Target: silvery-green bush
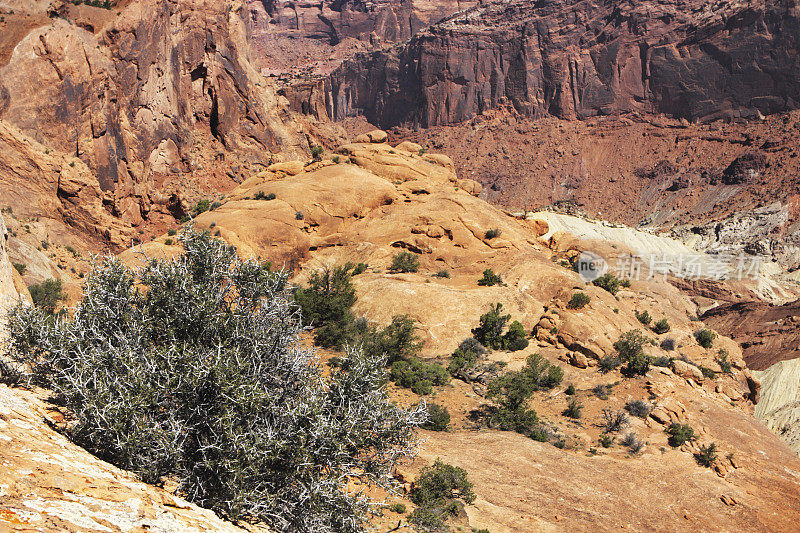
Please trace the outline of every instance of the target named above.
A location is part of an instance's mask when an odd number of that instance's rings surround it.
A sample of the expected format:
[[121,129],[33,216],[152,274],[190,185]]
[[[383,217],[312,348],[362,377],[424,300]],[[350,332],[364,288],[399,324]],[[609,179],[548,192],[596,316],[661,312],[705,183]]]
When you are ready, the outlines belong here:
[[53,390],[55,400],[70,410],[76,419],[68,428],[69,437],[96,454],[154,484],[176,478],[182,495],[229,518],[262,520],[281,531],[361,531],[372,507],[364,492],[372,485],[392,489],[391,470],[398,461],[413,455],[415,446],[414,428],[426,419],[424,405],[405,410],[391,404],[383,387],[386,381],[384,356],[350,351],[346,363],[325,378],[317,358],[298,343],[301,321],[283,273],[273,273],[265,263],[239,260],[231,247],[189,227],[180,237],[186,254],[174,259],[148,261],[135,271],[112,259],[96,265],[86,284],[84,296],[71,319],[51,317],[34,308],[18,307],[11,314],[12,355],[20,378]]

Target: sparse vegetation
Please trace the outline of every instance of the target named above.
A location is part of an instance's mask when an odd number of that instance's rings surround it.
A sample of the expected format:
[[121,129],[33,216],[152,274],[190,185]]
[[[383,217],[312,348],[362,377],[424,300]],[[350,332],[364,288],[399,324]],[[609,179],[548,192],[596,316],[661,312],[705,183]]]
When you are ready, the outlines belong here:
[[496,238],[500,236],[502,232],[500,229],[494,228],[493,229],[487,230],[485,234],[485,239],[490,240]]
[[600,287],[607,291],[613,295],[615,295],[619,290],[621,283],[617,277],[610,273],[607,273],[603,275],[592,281],[593,285]]
[[449,279],[451,276],[449,271],[443,269],[434,274],[435,277]]
[[428,421],[421,426],[425,429],[436,431],[447,431],[451,420],[451,417],[447,409],[437,404],[431,403],[428,407]]
[[310,149],[312,157],[314,161],[318,161],[321,160],[321,157],[324,150],[322,146],[318,145],[312,145]]
[[416,255],[407,251],[402,251],[393,256],[392,263],[390,267],[390,272],[401,273],[410,273],[417,272],[419,268],[419,260]]
[[567,305],[568,309],[581,309],[587,305],[590,301],[590,296],[583,292],[578,292],[573,295]]
[[303,212],[298,210],[295,214],[295,219],[298,220],[304,220],[305,216]]
[[438,386],[446,384],[449,380],[449,376],[445,368],[437,363],[427,363],[415,357],[405,360],[398,360],[393,363],[391,367],[391,379],[399,386],[406,388],[410,388],[415,394],[424,395],[431,394],[433,386]]
[[600,445],[604,448],[609,448],[614,445],[615,440],[614,436],[606,433],[599,435],[598,441]]
[[448,368],[448,372],[454,376],[462,370],[468,370],[473,367],[480,358],[486,354],[486,348],[474,338],[468,338],[461,342],[457,349],[453,353]]
[[696,461],[701,465],[707,467],[711,467],[718,457],[718,451],[715,443],[711,443],[709,446],[701,445],[698,452],[694,454]]
[[732,374],[732,364],[729,360],[729,355],[728,351],[724,349],[720,349],[717,356],[715,360],[720,367],[722,373],[727,374]]
[[59,279],[48,279],[38,284],[30,285],[29,290],[34,306],[40,309],[48,315],[53,315],[60,302],[66,300],[67,296],[63,289],[63,282]]
[[638,454],[642,450],[644,446],[643,442],[639,440],[634,432],[628,432],[623,439],[619,442],[626,447],[634,454]]
[[582,414],[583,405],[575,398],[571,398],[568,402],[566,409],[562,413],[563,415],[573,419],[577,419],[581,418]]
[[576,394],[576,389],[574,385],[572,384],[570,384],[565,390],[565,394],[571,396]]
[[611,385],[605,384],[599,384],[592,388],[592,393],[600,399],[603,400],[608,400],[610,393],[612,388]]
[[165,238],[164,244],[167,246],[171,246],[173,243],[173,239],[169,238],[167,238],[166,240]]
[[650,324],[652,319],[648,311],[639,312],[637,309],[636,311],[634,311],[635,315],[639,322],[643,324],[644,325],[648,325]]
[[716,334],[708,329],[701,329],[696,331],[694,335],[698,343],[701,346],[706,349],[710,349],[712,347],[714,339],[716,338]]
[[660,356],[652,359],[651,363],[653,366],[664,367],[670,367],[673,359],[669,357],[665,356]]
[[201,214],[209,210],[211,205],[209,199],[202,199],[195,204],[195,206],[191,209],[191,213],[194,218]]
[[653,324],[653,331],[657,334],[663,334],[669,332],[671,329],[671,327],[667,319],[668,318],[663,318]]
[[645,375],[649,369],[650,363],[650,358],[644,353],[643,348],[648,341],[639,330],[632,330],[622,335],[618,341],[614,343],[614,347],[618,352],[620,360],[625,362],[626,366],[621,370],[626,376]]
[[615,433],[620,431],[629,425],[630,421],[627,413],[623,410],[613,411],[609,409],[603,409],[603,420],[601,426],[605,433]]
[[383,357],[357,351],[348,352],[345,365],[325,375],[313,353],[303,348],[299,336],[301,324],[287,288],[287,275],[271,272],[266,264],[239,260],[234,249],[190,227],[180,236],[186,253],[171,260],[153,260],[136,273],[115,259],[94,268],[73,318],[55,321],[36,308],[16,307],[10,316],[11,356],[18,367],[31,369],[18,377],[48,388],[74,418],[67,435],[92,452],[154,484],[173,478],[184,496],[231,519],[263,520],[274,529],[304,532],[361,531],[371,505],[340,482],[344,479],[368,486],[391,488],[391,472],[398,461],[412,454],[413,429],[426,418],[421,405],[404,411],[390,401],[383,386],[386,376]]
[[16,271],[17,271],[20,276],[24,275],[27,270],[27,266],[25,264],[13,262],[12,265]]
[[177,230],[173,228],[173,229],[168,230],[167,234],[171,237],[176,235],[177,234]]
[[527,347],[529,343],[523,326],[517,321],[512,322],[508,330],[504,334],[505,326],[511,318],[511,315],[502,315],[502,304],[498,303],[491,306],[490,311],[480,317],[479,326],[473,329],[472,332],[476,340],[488,348],[501,350],[516,351],[521,350]]
[[626,403],[625,408],[631,415],[639,418],[646,419],[651,411],[651,405],[647,402],[643,400],[632,400]]
[[401,503],[393,503],[388,507],[389,511],[400,514],[405,514],[407,510],[405,505]]
[[417,479],[413,482],[409,497],[414,504],[418,506],[409,516],[408,521],[412,524],[427,531],[438,531],[443,528],[447,519],[461,512],[464,503],[469,504],[473,503],[476,497],[472,490],[473,484],[469,482],[467,472],[461,468],[446,464],[437,458],[434,464],[423,469]]
[[487,269],[483,272],[483,276],[478,282],[478,286],[486,286],[503,285],[503,281],[501,276],[499,274],[495,274],[492,269]]
[[[674,339],[672,338],[666,338],[661,341],[660,346],[660,347],[666,351],[671,351],[675,350],[676,344]],[[662,365],[656,365],[659,366],[664,366]]]
[[668,441],[671,447],[681,447],[685,442],[694,440],[695,436],[693,428],[687,424],[672,423],[666,430],[666,431],[669,436]]
[[599,370],[603,373],[607,373],[614,370],[620,366],[621,364],[619,357],[612,355],[608,355],[601,358],[598,362],[598,366]]

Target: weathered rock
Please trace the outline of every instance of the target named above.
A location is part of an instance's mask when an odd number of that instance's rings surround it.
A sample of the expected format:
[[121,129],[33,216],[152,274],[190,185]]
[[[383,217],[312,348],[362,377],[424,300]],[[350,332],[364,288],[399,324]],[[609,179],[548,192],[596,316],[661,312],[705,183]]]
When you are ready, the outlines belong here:
[[671,364],[672,369],[675,374],[686,379],[692,379],[698,382],[703,382],[704,377],[700,369],[694,365],[677,359],[674,359]]
[[337,119],[361,113],[382,128],[403,123],[429,126],[459,122],[505,104],[521,115],[535,117],[550,114],[567,119],[629,111],[652,111],[690,119],[751,116],[796,108],[799,83],[792,74],[799,68],[795,43],[790,37],[799,24],[795,8],[776,2],[732,2],[715,7],[697,0],[688,5],[677,0],[655,2],[592,3],[563,0],[543,3],[530,0],[490,2],[449,18],[416,35],[410,42],[387,51],[363,54],[347,62],[331,76],[330,115]]

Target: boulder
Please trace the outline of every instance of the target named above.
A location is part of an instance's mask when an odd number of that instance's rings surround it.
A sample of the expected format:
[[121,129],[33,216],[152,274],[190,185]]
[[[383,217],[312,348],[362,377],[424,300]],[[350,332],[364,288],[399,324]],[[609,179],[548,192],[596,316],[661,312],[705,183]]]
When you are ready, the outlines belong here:
[[702,372],[698,367],[689,363],[677,359],[672,361],[671,367],[675,374],[686,379],[692,379],[698,382],[702,382],[704,379]]

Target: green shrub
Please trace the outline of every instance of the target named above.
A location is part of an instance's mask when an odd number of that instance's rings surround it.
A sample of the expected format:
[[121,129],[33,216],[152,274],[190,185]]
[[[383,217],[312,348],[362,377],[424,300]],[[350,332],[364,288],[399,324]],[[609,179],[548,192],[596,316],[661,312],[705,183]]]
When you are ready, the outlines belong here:
[[435,277],[441,278],[445,278],[449,279],[451,276],[449,271],[443,269],[434,274]]
[[[671,351],[675,350],[675,348],[676,344],[674,339],[670,338],[666,338],[660,343],[660,347],[666,351]],[[664,366],[662,365],[657,365],[660,366]]]
[[551,389],[559,385],[563,377],[563,370],[558,366],[552,365],[538,353],[528,357],[526,364],[521,370],[508,372],[489,383],[487,396],[497,401],[499,405],[499,409],[489,422],[504,430],[512,430],[528,435],[538,423],[538,418],[535,411],[526,409],[525,404],[535,391],[545,389]]
[[732,364],[729,360],[729,353],[724,349],[720,349],[717,357],[715,360],[720,367],[722,373],[729,374],[732,372]]
[[583,405],[575,398],[571,398],[568,402],[566,409],[562,413],[563,415],[573,419],[577,419],[581,418]]
[[593,394],[602,400],[607,400],[611,392],[612,386],[607,384],[599,384],[592,388]]
[[700,369],[704,377],[708,379],[716,379],[717,375],[717,372],[709,368],[702,365],[699,365],[699,369]]
[[568,309],[580,309],[586,306],[590,301],[590,296],[583,292],[578,292],[573,295],[567,305]]
[[625,408],[631,415],[639,418],[646,419],[651,411],[651,406],[649,403],[642,400],[632,400],[626,403]]
[[53,320],[37,309],[18,307],[11,313],[12,358],[31,369],[30,382],[51,388],[55,397],[76,419],[67,431],[70,437],[90,451],[152,484],[175,478],[180,494],[233,520],[244,518],[263,521],[273,529],[306,532],[360,531],[366,521],[370,504],[348,490],[342,479],[391,490],[391,474],[398,461],[413,455],[413,429],[425,416],[420,405],[407,411],[394,406],[384,389],[385,369],[383,358],[350,352],[343,367],[325,376],[315,355],[301,345],[301,325],[286,286],[286,274],[270,272],[267,264],[239,260],[234,249],[190,227],[180,236],[186,253],[170,260],[154,260],[134,272],[115,259],[94,267],[72,320]]
[[454,376],[462,370],[469,370],[477,363],[478,359],[486,354],[486,349],[475,338],[468,338],[461,342],[457,349],[453,353],[448,368],[448,372]]
[[696,461],[701,465],[707,467],[711,467],[718,457],[716,443],[712,443],[707,446],[700,446],[698,452],[694,454]]
[[295,288],[294,293],[294,299],[300,309],[304,323],[318,328],[315,332],[315,341],[318,345],[331,348],[339,348],[352,341],[355,330],[354,325],[355,320],[350,309],[357,299],[355,289],[351,281],[351,265],[337,265],[337,266],[316,271],[310,276],[308,288]]
[[640,352],[631,357],[623,368],[622,371],[623,375],[630,377],[638,375],[644,376],[649,371],[651,359],[645,353]]
[[571,384],[566,388],[565,393],[567,395],[575,395],[576,393],[576,389],[573,384]]
[[177,230],[173,228],[173,229],[168,230],[168,236],[170,236],[171,237],[176,235],[177,234]]
[[167,246],[171,246],[173,243],[173,239],[169,238],[167,238],[166,240],[165,238],[164,244]]
[[386,357],[389,364],[402,360],[410,360],[416,356],[422,347],[422,343],[416,334],[416,326],[413,320],[406,315],[394,315],[389,325],[381,331],[371,330],[367,333],[366,338],[363,342],[364,350],[370,353],[380,354]]
[[669,435],[668,442],[673,447],[679,447],[688,441],[693,441],[695,437],[693,428],[687,424],[672,423],[666,430],[667,434]]
[[437,363],[427,363],[415,357],[408,360],[398,360],[393,363],[391,367],[391,378],[399,386],[412,389],[416,394],[425,395],[432,393],[432,386],[438,386],[446,384],[449,380],[449,376],[445,368]]
[[619,291],[620,284],[620,280],[610,273],[606,273],[592,281],[593,285],[600,287],[614,295]]
[[652,319],[648,311],[644,311],[640,313],[637,309],[635,312],[636,317],[640,323],[644,325],[648,325],[650,324]]
[[477,281],[479,286],[486,286],[503,285],[502,277],[499,275],[494,273],[492,269],[486,269],[483,273],[483,278]]
[[653,327],[653,331],[657,334],[663,334],[668,332],[672,329],[667,319],[663,318],[656,322]]
[[299,210],[295,212],[295,219],[300,221],[304,220],[305,216],[303,212]]
[[27,269],[27,267],[25,264],[13,262],[12,265],[17,272],[18,272],[20,276],[24,275]]
[[192,208],[191,212],[193,217],[196,217],[201,214],[209,210],[211,204],[208,199],[203,199],[198,201],[196,205]]
[[392,512],[400,514],[405,514],[407,510],[405,505],[401,503],[394,503],[390,505],[388,509]]
[[716,334],[708,329],[702,329],[697,331],[696,331],[694,335],[698,343],[704,348],[709,349],[712,347],[714,339],[716,338]]
[[498,303],[491,306],[490,311],[480,317],[479,326],[473,329],[472,332],[476,340],[485,346],[489,348],[501,350],[516,351],[521,350],[527,347],[529,343],[527,339],[527,335],[522,325],[517,321],[512,322],[507,332],[504,333],[505,326],[512,316],[501,314],[502,308],[502,304]]
[[644,448],[644,443],[638,439],[635,433],[629,432],[623,438],[620,442],[630,450],[633,454],[637,454]]
[[606,434],[600,434],[598,441],[600,445],[604,448],[609,448],[614,445],[615,439],[614,435]]
[[339,164],[340,162],[340,156],[336,155],[332,157],[332,161],[336,164]]
[[54,314],[59,302],[66,300],[67,296],[63,289],[63,282],[59,279],[48,279],[38,284],[30,285],[29,290],[34,305],[49,315]]
[[426,467],[412,485],[410,496],[411,501],[418,506],[408,518],[408,522],[426,531],[441,531],[445,526],[445,522],[449,517],[458,515],[463,508],[464,503],[473,503],[476,497],[472,490],[472,486],[464,469],[446,464],[437,459],[432,466]]
[[43,250],[48,250],[50,245],[49,241],[45,240],[42,240],[40,246]]
[[614,347],[618,352],[620,360],[625,362],[626,366],[622,370],[623,374],[630,376],[639,375],[644,375],[649,370],[650,362],[650,358],[644,353],[643,348],[645,344],[649,342],[647,338],[643,336],[639,330],[632,330],[622,335],[618,341],[614,343]]
[[426,429],[436,431],[447,431],[451,420],[451,416],[446,408],[436,404],[431,403],[428,407],[428,421],[420,426]]
[[658,356],[660,357],[653,358],[651,362],[652,366],[665,367],[670,367],[672,362],[673,358],[665,356]]
[[403,251],[394,255],[390,269],[391,272],[402,273],[417,272],[419,268],[419,261],[416,255],[407,251]]
[[608,355],[601,358],[598,362],[598,368],[602,373],[606,373],[614,370],[619,367],[621,363],[620,359],[616,356],[612,355]]
[[485,234],[485,239],[490,240],[500,236],[502,232],[500,229],[494,228],[493,229],[487,230]]
[[312,145],[310,149],[312,157],[314,161],[319,161],[324,150],[322,146],[318,145]]

